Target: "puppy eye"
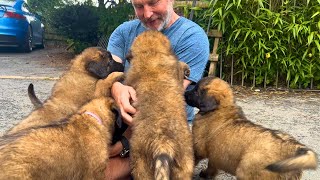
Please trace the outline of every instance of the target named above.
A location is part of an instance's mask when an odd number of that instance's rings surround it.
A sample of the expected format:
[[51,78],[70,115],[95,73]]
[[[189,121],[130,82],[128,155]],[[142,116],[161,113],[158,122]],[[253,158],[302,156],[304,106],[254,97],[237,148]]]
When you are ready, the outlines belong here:
[[110,58],[108,59],[113,59],[112,56],[112,54],[108,51],[107,50],[106,57]]
[[198,95],[201,96],[207,92],[204,90],[200,90],[199,92],[198,90]]

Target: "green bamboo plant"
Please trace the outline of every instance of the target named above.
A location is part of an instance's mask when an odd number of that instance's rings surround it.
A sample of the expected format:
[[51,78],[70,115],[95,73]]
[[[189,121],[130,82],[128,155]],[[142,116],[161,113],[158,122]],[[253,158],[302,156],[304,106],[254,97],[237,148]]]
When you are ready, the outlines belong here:
[[227,57],[235,56],[236,61],[235,68],[238,74],[242,75],[242,79],[251,82],[253,86],[258,85],[278,85],[278,80],[284,80],[283,84],[291,88],[313,88],[314,84],[320,90],[320,0],[305,0],[296,2],[295,0],[284,0],[280,1],[272,0],[212,0],[208,8],[205,12],[204,19],[212,18],[211,28],[216,28],[223,32],[225,41],[221,44],[220,49],[224,49]]

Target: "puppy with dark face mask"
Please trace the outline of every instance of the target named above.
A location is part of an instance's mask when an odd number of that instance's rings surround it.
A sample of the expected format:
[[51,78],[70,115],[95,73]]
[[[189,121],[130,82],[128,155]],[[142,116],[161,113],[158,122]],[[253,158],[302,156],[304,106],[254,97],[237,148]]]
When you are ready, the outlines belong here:
[[316,153],[287,134],[260,126],[253,123],[246,118],[241,109],[235,102],[232,90],[226,82],[218,78],[206,77],[199,81],[194,89],[185,93],[186,102],[190,105],[199,108],[200,112],[196,115],[192,131],[194,140],[194,146],[195,156],[197,160],[208,158],[209,160],[207,170],[199,174],[204,177],[216,177],[218,170],[222,170],[236,176],[237,179],[258,180],[300,179],[303,170],[308,169],[317,169],[317,157]]
[[[95,92],[110,96],[110,90],[113,83],[121,79],[122,73],[118,75],[116,71],[123,71],[124,69],[123,65],[113,60],[110,52],[102,48],[96,47],[92,47],[86,49],[79,55],[74,58],[71,63],[70,69],[64,73],[61,77],[55,84],[52,90],[51,95],[43,104],[39,104],[40,100],[32,100],[32,102],[36,102],[35,106],[38,107],[16,126],[11,129],[8,133],[13,133],[20,130],[42,125],[65,118],[74,113],[83,105],[92,99],[97,97]],[[102,83],[104,88],[97,92],[96,87],[97,83]],[[113,74],[109,73],[116,72]]]

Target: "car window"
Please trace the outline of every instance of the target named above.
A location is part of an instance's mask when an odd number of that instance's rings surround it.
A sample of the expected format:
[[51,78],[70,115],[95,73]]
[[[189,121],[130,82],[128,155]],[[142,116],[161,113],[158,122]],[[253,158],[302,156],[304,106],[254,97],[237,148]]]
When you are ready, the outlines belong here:
[[15,0],[0,0],[0,5],[11,6],[13,6],[15,4]]
[[29,12],[31,12],[29,7],[25,2],[22,7],[22,11]]

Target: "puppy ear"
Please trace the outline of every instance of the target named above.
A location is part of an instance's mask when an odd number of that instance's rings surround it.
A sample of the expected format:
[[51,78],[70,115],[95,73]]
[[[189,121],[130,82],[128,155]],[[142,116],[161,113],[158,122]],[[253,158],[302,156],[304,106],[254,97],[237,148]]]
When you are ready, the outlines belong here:
[[184,72],[185,78],[188,78],[190,75],[190,69],[188,68],[189,69],[185,69]]
[[201,113],[204,113],[213,111],[217,109],[219,105],[217,101],[216,102],[215,98],[208,96],[204,95],[206,96],[201,97],[199,109]]
[[122,120],[121,115],[119,108],[115,105],[112,105],[111,109],[114,114],[115,114],[116,120],[117,121],[115,121],[117,126],[120,128],[122,127],[122,122],[123,124]]
[[179,68],[180,70],[183,74],[183,76],[185,79],[189,77],[190,75],[190,67],[185,63],[181,61],[179,61]]
[[94,76],[98,78],[98,79],[102,79],[106,77],[108,74],[106,69],[107,63],[108,62],[102,62],[90,61],[86,66],[86,70]]

